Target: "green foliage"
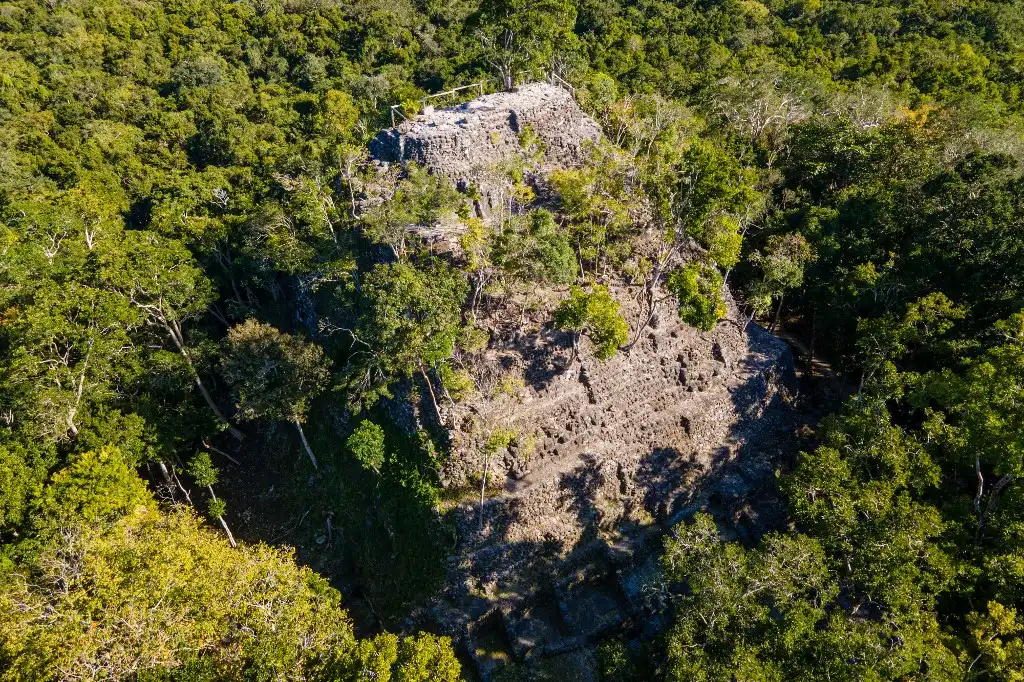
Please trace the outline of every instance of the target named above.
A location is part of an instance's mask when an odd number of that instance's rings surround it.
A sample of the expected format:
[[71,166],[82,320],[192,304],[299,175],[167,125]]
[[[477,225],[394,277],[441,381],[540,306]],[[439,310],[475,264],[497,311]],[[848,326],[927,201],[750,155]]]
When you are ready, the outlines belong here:
[[196,484],[203,487],[212,486],[216,484],[218,479],[218,470],[214,466],[208,453],[200,452],[194,455],[189,462],[187,468],[188,474],[192,477]]
[[436,260],[421,270],[411,265],[399,263],[377,265],[366,277],[362,289],[364,305],[360,318],[358,337],[367,348],[360,356],[360,365],[353,379],[356,396],[366,402],[371,402],[379,396],[388,394],[388,386],[396,379],[410,376],[418,370],[437,366],[451,356],[455,342],[461,331],[461,309],[469,290],[464,274]]
[[75,457],[66,467],[55,473],[34,501],[32,512],[32,526],[38,535],[48,537],[63,529],[83,524],[87,525],[104,526],[124,516],[133,514],[140,510],[153,510],[154,505],[149,491],[117,449],[104,448],[98,451],[89,451]]
[[764,251],[756,251],[750,255],[750,262],[761,271],[761,276],[751,286],[751,297],[754,303],[755,311],[761,314],[767,313],[766,301],[770,306],[771,298],[780,297],[789,289],[798,288],[802,285],[805,265],[815,259],[813,250],[802,235],[798,234],[772,235],[767,241]]
[[466,369],[455,369],[449,364],[444,364],[439,367],[438,372],[444,388],[455,402],[462,402],[471,396],[476,390],[476,384],[471,374]]
[[1024,626],[1018,622],[1016,610],[995,602],[989,602],[985,614],[970,614],[969,625],[977,655],[973,662],[980,665],[979,673],[990,675],[993,680],[1012,682],[1020,679],[1024,666]]
[[575,282],[579,270],[576,256],[568,239],[556,223],[553,215],[545,209],[537,209],[524,216],[517,216],[507,221],[494,239],[492,261],[515,280],[524,283],[546,282],[557,285],[566,285]]
[[[937,434],[946,439],[948,447],[968,465],[976,456],[996,474],[1017,477],[1024,475],[1024,415],[1020,408],[1019,398],[1024,390],[1024,314],[1018,314],[996,324],[994,329],[1000,342],[978,358],[966,362],[962,368],[937,371],[923,377],[921,389],[924,396],[933,397],[943,408],[954,430],[937,430]],[[948,318],[948,311],[940,320],[940,325]]]
[[572,287],[568,298],[562,301],[553,313],[556,327],[573,331],[577,334],[586,333],[594,345],[596,357],[604,361],[614,356],[618,349],[628,341],[628,325],[619,311],[619,305],[606,286],[595,285],[588,293],[578,287]]
[[852,618],[840,608],[839,570],[832,569],[825,549],[816,539],[798,534],[768,534],[755,549],[745,549],[734,543],[722,543],[712,517],[699,513],[691,525],[679,527],[667,542],[663,565],[670,580],[686,580],[688,591],[677,606],[677,617],[667,640],[668,680],[813,680],[825,677],[839,680],[896,679],[928,670],[928,679],[958,679],[961,671],[954,653],[946,649],[936,622],[896,610],[881,619]]
[[936,447],[936,457],[948,471],[966,475],[973,471],[976,484],[952,489],[946,513],[954,525],[959,543],[953,547],[962,561],[972,566],[987,596],[1002,603],[1017,604],[1024,596],[1021,579],[1024,575],[1024,516],[1020,507],[1021,491],[1016,484],[1024,467],[1024,417],[1020,408],[1020,398],[1024,385],[1024,316],[1018,314],[994,326],[1000,342],[978,357],[963,362],[961,366],[932,371],[921,377],[911,397],[911,404],[926,405],[923,433]]
[[[354,641],[333,592],[283,553],[256,546],[230,553],[220,539],[180,512],[159,515],[130,470],[151,460],[180,461],[222,435],[232,404],[242,419],[311,419],[314,442],[329,452],[345,432],[341,404],[370,404],[416,372],[437,376],[454,400],[473,389],[450,356],[484,351],[488,334],[460,318],[468,289],[460,266],[428,259],[415,229],[452,220],[466,202],[444,179],[412,164],[402,175],[377,174],[366,161],[366,139],[389,122],[388,106],[498,73],[505,87],[555,70],[607,131],[578,168],[541,173],[534,130],[520,134],[525,158],[509,165],[515,214],[496,229],[467,219],[465,267],[483,292],[469,304],[475,326],[494,274],[519,284],[574,284],[581,273],[624,287],[646,279],[652,313],[659,282],[676,296],[684,320],[707,330],[723,315],[722,280],[748,292],[755,311],[787,302],[787,321],[860,395],[819,431],[821,438],[782,479],[795,529],[748,549],[702,541],[675,553],[671,569],[691,586],[668,641],[668,672],[679,679],[1019,680],[1024,571],[1021,309],[1024,262],[1020,3],[976,0],[961,4],[799,0],[700,4],[629,0],[453,3],[290,2],[10,2],[0,9],[0,512],[5,570],[0,598],[0,679],[38,680],[77,674],[146,680],[255,679],[455,679],[449,645],[425,636]],[[273,472],[288,513],[334,516],[345,532],[344,562],[389,623],[443,580],[447,531],[437,516],[436,450],[415,439],[402,440],[373,412],[386,434],[377,474],[344,457],[312,484],[284,465]],[[626,326],[606,289],[574,290],[559,309],[560,326],[591,337],[601,358],[626,341]],[[240,459],[247,470],[293,454],[257,426]],[[654,678],[638,654],[605,647],[606,673]],[[233,506],[245,483],[227,466],[220,482]],[[339,401],[315,400],[339,367]],[[196,482],[216,479],[208,458],[191,462]],[[391,248],[399,263],[382,264],[380,244]],[[534,189],[557,194],[539,210]]]
[[590,150],[587,165],[578,169],[560,169],[552,172],[549,179],[561,202],[561,211],[570,221],[566,235],[576,248],[580,258],[595,263],[628,247],[627,238],[633,235],[636,228],[630,216],[630,205],[639,200],[631,176],[630,158],[605,143]]
[[517,437],[517,431],[506,427],[497,427],[491,431],[483,446],[484,451],[489,455],[497,454],[507,448]]
[[702,141],[694,141],[682,154],[675,172],[677,187],[667,186],[655,190],[659,208],[670,213],[666,220],[670,240],[675,240],[687,235],[695,239],[705,250],[708,261],[720,267],[729,268],[738,262],[741,238],[737,216],[754,211],[761,199],[755,188],[757,174],[749,168],[744,168],[721,147]]
[[385,436],[382,428],[370,420],[364,420],[356,427],[346,441],[346,445],[361,465],[375,473],[379,473],[385,461]]
[[439,175],[432,174],[424,167],[411,163],[405,170],[405,174],[381,204],[368,211],[362,218],[363,233],[372,241],[390,246],[396,254],[401,255],[405,253],[411,227],[432,227],[442,219],[452,217],[460,203],[460,196],[446,179]]
[[229,329],[221,362],[221,373],[232,387],[236,407],[241,418],[249,420],[263,418],[302,421],[310,402],[324,387],[329,377],[328,362],[319,346],[305,342],[301,337],[281,332],[272,326],[252,319]]
[[794,128],[794,154],[782,168],[785,178],[779,196],[800,196],[799,201],[771,216],[772,231],[800,232],[818,257],[806,267],[803,290],[789,296],[791,309],[815,316],[817,329],[831,356],[854,356],[857,320],[903,315],[908,304],[940,291],[957,306],[971,310],[958,334],[966,339],[1016,311],[1015,302],[1020,300],[1019,279],[1010,274],[1024,262],[1024,247],[1013,225],[1020,222],[1021,208],[1017,188],[1021,181],[1017,161],[1002,154],[967,150],[949,163],[942,162],[942,151],[962,134],[953,111],[919,119],[896,120],[869,130],[856,129],[852,120],[810,121]]
[[[345,529],[346,553],[358,568],[360,584],[385,622],[398,624],[405,618],[410,607],[435,593],[442,585],[445,578],[451,530],[447,520],[438,516],[439,488],[436,475],[440,454],[424,432],[410,435],[389,421],[386,410],[378,408],[371,411],[370,417],[385,433],[384,451],[387,455],[379,474],[370,471],[354,458],[348,459],[353,465],[339,472],[319,490],[309,490],[306,509],[320,496],[331,499],[330,508],[339,510],[334,522]],[[308,489],[307,479],[303,478],[295,483]]]
[[688,264],[669,273],[665,283],[666,289],[674,295],[678,301],[680,318],[685,322],[705,331],[710,331],[718,321],[726,314],[727,310],[721,294],[724,278],[711,266],[698,262]]
[[227,508],[226,502],[220,498],[209,498],[207,506],[207,514],[212,519],[216,519],[223,516],[226,512]]
[[873,599],[903,617],[912,617],[922,609],[927,610],[951,578],[949,556],[932,540],[944,532],[944,523],[935,507],[923,501],[923,495],[940,483],[940,470],[921,442],[893,423],[882,401],[863,400],[851,405],[841,417],[826,423],[821,446],[811,454],[805,454],[785,484],[794,518],[828,548],[837,563],[846,566],[848,578]]
[[0,528],[7,530],[18,526],[22,521],[28,509],[32,494],[46,479],[49,469],[58,461],[56,451],[52,448],[40,447],[25,440],[8,440],[0,441]]
[[966,310],[952,303],[943,293],[933,293],[909,304],[901,320],[890,313],[886,313],[877,318],[857,320],[857,345],[865,375],[865,381],[877,380],[884,381],[886,375],[894,371],[894,361],[905,360],[911,353],[934,352],[943,350],[941,337],[952,329],[957,321],[964,319]]
[[[32,573],[6,573],[0,621],[0,650],[8,663],[4,680],[47,679],[72,666],[85,666],[110,679],[123,678],[138,670],[172,670],[187,664],[204,663],[223,680],[301,674],[301,679],[335,679],[358,670],[358,653],[376,643],[356,643],[336,592],[308,569],[296,567],[289,552],[258,545],[234,549],[185,511],[161,515],[144,507],[107,527],[84,526],[45,550],[31,564]],[[398,662],[386,666],[380,679],[421,679],[435,672],[449,680],[458,669],[446,640],[429,640]],[[57,593],[51,581],[74,566],[74,574]],[[47,611],[43,620],[29,616],[35,610]],[[414,669],[421,677],[408,677]]]
[[425,634],[399,640],[398,655],[392,678],[393,682],[458,682],[461,678],[461,667],[452,650],[450,639],[446,637],[437,637]]
[[31,412],[38,435],[47,440],[60,441],[71,435],[77,435],[82,418],[104,401],[113,392],[112,384],[124,375],[132,358],[128,331],[141,323],[138,313],[123,297],[94,287],[45,280],[37,284],[9,330],[11,341],[17,345],[10,358],[9,380],[18,385],[16,396],[21,408]]
[[[447,639],[421,635],[398,644],[398,657],[387,654],[397,640],[389,634],[357,643],[336,591],[308,569],[297,567],[291,552],[257,544],[233,548],[183,507],[161,513],[146,487],[115,449],[107,448],[77,456],[69,466],[54,475],[33,505],[33,537],[18,545],[17,560],[0,568],[0,660],[6,662],[0,680],[54,679],[82,665],[103,678],[122,679],[143,673],[146,679],[193,679],[198,670],[222,680],[267,679],[284,675],[307,680],[347,679],[361,669],[359,659],[372,655],[386,658],[380,679],[458,679],[459,668]],[[200,485],[212,484],[212,464],[201,454],[193,459],[189,469]],[[210,516],[223,515],[223,503],[210,502]]]
[[601,673],[601,682],[631,682],[639,678],[636,667],[630,656],[625,643],[619,640],[607,640],[598,646],[597,655]]
[[529,72],[548,67],[558,53],[572,48],[576,37],[572,30],[576,15],[576,4],[562,0],[542,0],[535,2],[524,0],[482,0],[478,15],[475,19],[476,34],[482,45],[486,62],[502,81],[505,89],[511,89],[523,72]]

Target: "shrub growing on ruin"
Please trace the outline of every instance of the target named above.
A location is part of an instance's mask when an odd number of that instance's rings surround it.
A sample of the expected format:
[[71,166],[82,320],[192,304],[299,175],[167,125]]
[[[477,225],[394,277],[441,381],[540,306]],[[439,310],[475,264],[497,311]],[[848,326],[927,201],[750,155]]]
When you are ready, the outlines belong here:
[[575,332],[573,351],[577,350],[580,335],[585,333],[594,344],[595,354],[601,360],[609,360],[628,339],[628,325],[619,310],[619,305],[605,286],[595,285],[589,293],[578,287],[573,287],[568,298],[561,302],[555,311],[555,323],[557,327]]

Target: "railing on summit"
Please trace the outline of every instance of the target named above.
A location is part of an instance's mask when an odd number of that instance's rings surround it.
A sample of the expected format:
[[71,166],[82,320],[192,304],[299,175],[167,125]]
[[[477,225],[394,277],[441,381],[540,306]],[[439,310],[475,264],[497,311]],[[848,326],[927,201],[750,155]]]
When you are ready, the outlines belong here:
[[[486,94],[485,85],[498,79],[490,78],[441,92],[428,95],[418,100],[421,106],[421,111],[426,110],[428,101],[472,89],[478,89],[478,97]],[[575,97],[577,92],[570,83],[554,71],[542,71],[544,80],[550,84],[563,88]],[[409,120],[408,116],[402,110],[404,104],[394,104],[389,106],[392,128],[397,125],[396,113],[403,120]],[[516,75],[522,75],[537,76],[535,71],[523,71]]]

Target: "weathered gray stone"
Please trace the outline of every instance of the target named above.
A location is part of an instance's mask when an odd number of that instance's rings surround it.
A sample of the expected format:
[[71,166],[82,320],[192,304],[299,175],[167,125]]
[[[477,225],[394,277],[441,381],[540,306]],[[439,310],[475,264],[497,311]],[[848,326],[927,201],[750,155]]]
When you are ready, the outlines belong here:
[[423,114],[379,134],[370,143],[371,154],[380,161],[389,162],[415,161],[458,182],[472,183],[476,175],[495,166],[521,152],[520,136],[527,125],[531,127],[544,145],[544,165],[548,168],[572,166],[583,161],[583,148],[587,141],[595,142],[601,138],[601,128],[580,109],[570,93],[558,86],[539,82],[523,85],[511,92],[501,92],[483,96],[453,108],[436,109],[431,114]]

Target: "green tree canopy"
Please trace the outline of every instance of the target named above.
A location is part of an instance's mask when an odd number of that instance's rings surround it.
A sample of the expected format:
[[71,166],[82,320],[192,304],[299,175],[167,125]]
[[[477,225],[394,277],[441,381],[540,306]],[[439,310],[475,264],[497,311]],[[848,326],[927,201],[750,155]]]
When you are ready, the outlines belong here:
[[461,328],[461,311],[469,288],[463,273],[435,260],[421,270],[409,264],[399,263],[377,265],[366,277],[362,287],[363,307],[359,320],[357,352],[354,357],[352,372],[356,396],[372,403],[378,396],[387,394],[389,385],[398,378],[411,377],[414,372],[435,367],[450,357]]
[[576,5],[562,0],[542,0],[535,2],[524,0],[483,0],[476,18],[478,25],[476,35],[482,45],[485,62],[497,73],[507,91],[536,69],[551,69],[556,56],[563,56],[575,47],[576,37],[572,30],[576,16]]
[[559,328],[571,330],[576,334],[574,345],[575,349],[580,334],[586,333],[594,345],[596,357],[604,361],[614,356],[618,349],[628,341],[628,325],[619,311],[619,304],[612,296],[607,287],[595,284],[589,292],[575,286],[571,288],[569,297],[561,302],[554,312],[555,323]]
[[294,423],[315,469],[318,465],[301,427],[311,400],[324,389],[329,377],[329,363],[320,347],[304,341],[301,337],[281,332],[274,327],[253,319],[229,329],[221,362],[221,372],[232,388],[236,408],[241,418],[248,420],[258,419],[287,420]]
[[376,473],[380,473],[386,459],[385,446],[385,436],[382,428],[368,419],[360,422],[346,441],[346,446],[364,467]]
[[36,527],[47,531],[31,543],[35,551],[20,554],[19,563],[0,566],[0,659],[5,663],[0,679],[14,681],[99,678],[108,679],[266,679],[322,680],[355,679],[370,664],[382,680],[459,680],[459,667],[447,639],[422,635],[408,642],[385,634],[373,640],[356,641],[337,592],[309,569],[296,566],[291,552],[260,544],[233,548],[206,527],[185,507],[160,512],[142,481],[125,464],[118,451],[109,448],[84,454],[54,476],[35,507]]

